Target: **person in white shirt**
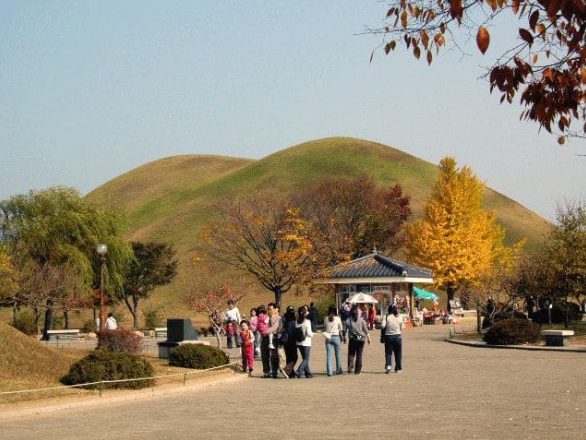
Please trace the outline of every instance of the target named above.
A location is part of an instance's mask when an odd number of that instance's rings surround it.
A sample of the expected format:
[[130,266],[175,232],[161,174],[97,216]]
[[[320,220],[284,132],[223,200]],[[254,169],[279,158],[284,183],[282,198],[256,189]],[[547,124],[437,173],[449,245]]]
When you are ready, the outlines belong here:
[[384,338],[385,350],[385,373],[388,374],[392,369],[392,359],[393,353],[395,358],[395,373],[400,373],[402,370],[402,345],[401,332],[403,328],[403,320],[398,316],[398,312],[396,306],[392,305],[388,307],[388,314],[382,322],[381,334]]
[[114,317],[112,313],[109,313],[105,323],[105,326],[106,330],[115,330],[118,328],[116,319]]
[[[236,307],[233,300],[228,300],[228,307],[225,314],[224,321],[228,323],[235,322],[237,326],[242,322],[242,318],[240,313],[238,307]],[[241,339],[238,331],[235,332],[236,343],[237,347],[241,347]]]
[[[295,325],[295,329],[294,333],[296,341],[296,344],[301,354],[302,361],[296,372],[296,377],[301,378],[303,374],[307,378],[313,378],[313,375],[310,369],[309,364],[311,356],[311,339],[314,334],[311,327],[311,323],[309,319],[307,319],[308,312],[306,307],[303,306],[298,308],[298,317]],[[296,335],[305,335],[302,340]]]
[[343,326],[335,305],[331,305],[328,311],[328,315],[324,321],[325,325],[325,330],[323,334],[326,338],[325,342],[326,348],[326,372],[328,377],[332,375],[332,349],[335,353],[336,359],[336,375],[342,374],[342,355],[341,351],[342,333]]

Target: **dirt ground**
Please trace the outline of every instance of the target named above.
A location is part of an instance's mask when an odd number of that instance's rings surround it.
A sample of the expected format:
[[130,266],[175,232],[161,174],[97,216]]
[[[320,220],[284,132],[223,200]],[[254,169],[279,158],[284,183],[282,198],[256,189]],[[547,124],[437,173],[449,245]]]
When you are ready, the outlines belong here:
[[43,438],[48,439],[181,439],[185,438],[210,439],[257,438],[272,439],[329,438],[472,439],[586,439],[586,396],[584,372],[586,353],[507,350],[466,347],[445,342],[448,326],[427,326],[406,331],[404,335],[404,374],[383,374],[384,350],[375,335],[372,346],[366,347],[363,374],[325,377],[325,354],[323,336],[315,335],[311,366],[316,377],[312,379],[261,379],[258,366],[252,378],[201,388],[194,391],[153,397],[136,402],[108,402],[101,405],[0,420],[0,431],[2,440]]

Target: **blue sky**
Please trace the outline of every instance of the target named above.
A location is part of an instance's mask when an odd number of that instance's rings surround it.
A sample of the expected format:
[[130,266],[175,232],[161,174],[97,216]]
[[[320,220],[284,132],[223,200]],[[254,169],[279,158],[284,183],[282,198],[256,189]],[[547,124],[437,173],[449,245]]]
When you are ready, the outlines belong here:
[[[329,136],[351,136],[381,142],[437,164],[442,157],[452,154],[461,165],[469,164],[486,184],[553,220],[557,201],[586,198],[586,156],[586,142],[577,139],[560,148],[554,137],[519,119],[520,107],[498,105],[499,95],[491,96],[481,75],[505,44],[497,29],[492,30],[493,42],[484,58],[478,54],[472,42],[468,47],[471,57],[449,51],[429,67],[402,50],[387,58],[379,50],[370,64],[370,52],[380,44],[380,37],[358,35],[365,25],[377,27],[386,13],[385,4],[375,0],[271,1],[170,1],[33,2],[0,0],[0,149],[5,166],[0,176],[0,198],[54,185],[74,186],[84,193],[114,177],[144,163],[176,154],[199,153],[258,158],[302,142]],[[501,29],[513,29],[508,22]]]

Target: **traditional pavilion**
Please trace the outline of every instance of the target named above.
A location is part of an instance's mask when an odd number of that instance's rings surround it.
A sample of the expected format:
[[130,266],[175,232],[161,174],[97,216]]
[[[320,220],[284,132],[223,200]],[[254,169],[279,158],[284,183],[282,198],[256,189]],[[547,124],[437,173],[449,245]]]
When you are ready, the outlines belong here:
[[378,308],[385,313],[390,303],[397,303],[401,308],[408,307],[409,317],[413,318],[413,290],[414,284],[432,284],[434,280],[432,271],[381,255],[374,249],[372,253],[363,257],[332,267],[328,271],[322,282],[326,284],[334,284],[335,290],[337,307],[341,307],[350,296],[357,293],[368,293],[378,300]]

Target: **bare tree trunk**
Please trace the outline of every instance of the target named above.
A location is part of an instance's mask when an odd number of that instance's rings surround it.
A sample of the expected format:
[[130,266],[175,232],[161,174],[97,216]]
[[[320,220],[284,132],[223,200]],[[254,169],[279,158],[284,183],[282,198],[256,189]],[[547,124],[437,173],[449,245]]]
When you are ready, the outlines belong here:
[[43,333],[43,340],[48,341],[49,339],[48,330],[52,330],[53,324],[53,308],[54,302],[52,298],[48,298],[46,303],[47,307],[45,311],[45,319]]
[[133,324],[134,330],[139,330],[139,311],[138,304],[139,306],[140,297],[137,295],[133,294],[133,309],[131,310],[133,317]]
[[274,287],[273,290],[275,299],[275,303],[279,306],[279,309],[281,306],[281,301],[282,295],[281,288],[279,287]]
[[70,328],[69,325],[70,324],[69,319],[69,314],[67,309],[65,309],[63,310],[64,322],[64,329],[68,329]]
[[481,314],[481,310],[480,307],[477,306],[476,312],[477,322],[477,332],[479,336],[482,332]]
[[448,283],[447,288],[447,310],[450,311],[451,311],[451,307],[450,300],[453,300],[455,295],[456,290],[453,285],[452,283]]

